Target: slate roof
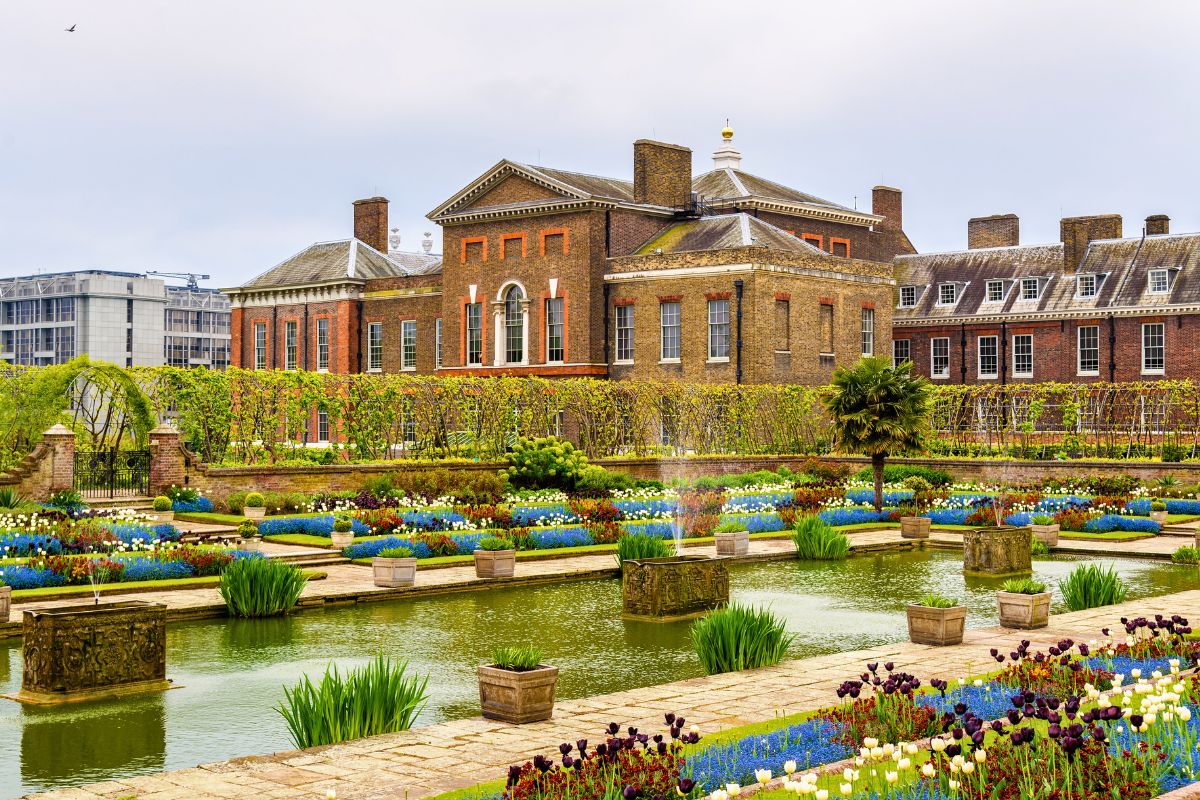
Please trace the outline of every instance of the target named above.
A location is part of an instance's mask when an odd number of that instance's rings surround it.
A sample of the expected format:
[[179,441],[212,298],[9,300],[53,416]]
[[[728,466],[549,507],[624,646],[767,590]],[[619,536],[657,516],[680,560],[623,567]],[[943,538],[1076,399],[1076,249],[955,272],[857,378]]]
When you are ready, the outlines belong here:
[[635,254],[643,255],[656,253],[660,248],[663,253],[729,249],[750,246],[764,247],[825,257],[834,257],[827,253],[777,227],[745,213],[704,217],[675,223],[657,234],[638,249]]
[[616,200],[623,202],[633,202],[633,182],[629,181],[539,166],[520,164],[525,169],[576,189],[579,193],[593,197]]
[[[1151,310],[1162,307],[1200,305],[1200,234],[1169,234],[1134,238],[1091,241],[1077,270],[1065,270],[1063,244],[1002,247],[942,253],[897,256],[894,262],[898,287],[917,286],[918,299],[914,307],[896,307],[893,317],[897,322],[924,322],[975,317],[1077,316],[1116,310]],[[1148,292],[1150,270],[1166,268],[1171,272],[1170,290],[1163,295]],[[1096,274],[1097,293],[1091,298],[1076,297],[1078,274]],[[1020,300],[1020,279],[1038,278],[1040,294],[1037,300]],[[952,305],[937,305],[940,283],[956,283],[958,300]],[[987,281],[1004,280],[1004,296],[1001,302],[985,301]]]
[[322,283],[339,280],[366,279],[428,274],[441,272],[441,257],[422,253],[385,254],[356,239],[347,239],[313,244],[274,267],[243,284],[239,289],[266,288]]
[[737,169],[721,168],[712,170],[694,178],[692,184],[694,191],[708,199],[710,203],[725,201],[757,199],[788,204],[802,204],[855,214],[864,213]]

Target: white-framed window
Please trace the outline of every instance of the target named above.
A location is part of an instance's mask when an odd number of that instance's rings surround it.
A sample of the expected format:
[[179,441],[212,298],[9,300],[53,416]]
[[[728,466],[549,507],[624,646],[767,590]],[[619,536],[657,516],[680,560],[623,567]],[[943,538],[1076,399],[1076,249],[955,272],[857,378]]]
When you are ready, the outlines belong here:
[[899,304],[900,307],[915,307],[917,303],[917,287],[913,286],[901,286],[899,292],[900,299]]
[[615,362],[620,363],[632,363],[634,359],[634,305],[621,305],[615,307],[616,327],[616,345]]
[[977,354],[978,378],[998,378],[998,336],[979,336],[977,340]]
[[1077,374],[1081,376],[1099,376],[1099,326],[1091,325],[1077,327]]
[[329,346],[329,320],[325,318],[316,319],[316,367],[319,372],[328,371],[330,351]]
[[563,361],[565,353],[564,334],[565,319],[563,298],[550,298],[545,300],[546,348],[546,358],[547,362],[559,363]]
[[1096,296],[1097,292],[1097,276],[1093,273],[1081,273],[1076,276],[1076,298],[1090,298]]
[[267,344],[266,323],[255,323],[253,328],[254,338],[254,368],[257,370],[265,370],[267,367]]
[[415,320],[402,320],[401,325],[401,370],[411,371],[416,369],[417,332]]
[[895,367],[907,361],[911,361],[911,341],[907,339],[895,339],[893,342],[893,366]]
[[937,305],[943,306],[954,305],[957,299],[957,285],[953,283],[943,283],[938,286],[938,300]]
[[1162,375],[1165,371],[1165,323],[1144,323],[1142,327],[1142,374]]
[[503,323],[505,340],[505,363],[516,364],[523,363],[525,359],[525,326],[524,295],[519,286],[513,285],[506,292],[504,298]]
[[290,370],[296,370],[298,363],[297,324],[295,321],[287,321],[285,324],[285,369]]
[[1040,293],[1040,282],[1038,278],[1023,278],[1021,281],[1021,299],[1026,301],[1031,300],[1038,300]]
[[483,351],[482,303],[471,303],[466,305],[466,365],[482,365]]
[[324,410],[317,410],[317,442],[329,442],[329,421],[328,412]]
[[1004,280],[988,280],[985,285],[985,302],[1001,302],[1004,298]]
[[435,320],[435,369],[440,369],[442,366],[443,328],[443,322],[440,317]]
[[1152,294],[1164,294],[1168,293],[1170,286],[1170,278],[1168,269],[1154,269],[1149,271],[1148,276],[1148,291]]
[[872,356],[874,352],[874,331],[875,313],[873,309],[863,307],[861,315],[862,326],[861,329],[861,344],[863,356]]
[[679,302],[661,302],[660,307],[660,357],[663,362],[675,362],[680,360],[680,319],[681,307]]
[[383,323],[379,322],[368,323],[367,335],[367,365],[368,371],[377,372],[382,370],[383,356],[382,351],[383,341]]
[[931,374],[932,378],[948,378],[950,370],[950,341],[948,337],[937,337],[930,340]]
[[1033,378],[1033,334],[1017,334],[1012,337],[1013,377]]
[[716,299],[708,301],[708,352],[710,361],[727,361],[730,353],[730,322],[729,303],[728,299]]

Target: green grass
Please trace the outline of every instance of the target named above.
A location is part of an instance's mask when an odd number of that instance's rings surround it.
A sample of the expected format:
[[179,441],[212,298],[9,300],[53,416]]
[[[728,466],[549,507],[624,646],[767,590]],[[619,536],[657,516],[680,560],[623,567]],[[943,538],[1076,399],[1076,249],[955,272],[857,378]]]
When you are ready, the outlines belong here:
[[1120,541],[1130,541],[1152,538],[1157,534],[1129,531],[1113,531],[1102,533],[1091,533],[1068,531],[1060,531],[1060,539],[1079,540]]
[[782,660],[795,636],[787,633],[784,621],[766,608],[758,608],[733,603],[711,612],[694,623],[691,632],[693,646],[704,670],[709,675],[773,665]]
[[239,515],[227,514],[212,512],[180,512],[175,514],[174,519],[178,521],[194,522],[204,524],[231,525],[235,526],[247,518]]
[[[220,576],[205,576],[186,578],[123,582],[103,585],[100,590],[100,595],[108,595],[146,591],[186,589],[198,589],[219,586]],[[91,585],[41,587],[41,588],[13,590],[12,597],[14,602],[25,598],[48,599],[59,597],[91,596],[93,592]],[[320,580],[327,578],[327,573],[319,570],[308,570],[301,572],[307,581]]]

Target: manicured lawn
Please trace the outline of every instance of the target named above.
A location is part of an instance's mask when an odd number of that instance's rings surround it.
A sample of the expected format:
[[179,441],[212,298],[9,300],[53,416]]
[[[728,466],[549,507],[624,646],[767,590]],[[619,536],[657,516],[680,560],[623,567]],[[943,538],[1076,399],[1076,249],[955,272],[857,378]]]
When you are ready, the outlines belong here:
[[1091,533],[1068,531],[1060,531],[1060,538],[1072,540],[1128,541],[1152,538],[1157,534],[1150,533],[1127,531],[1114,531],[1102,533]]
[[[211,512],[180,512],[175,515],[175,520],[208,524],[237,525],[249,518],[240,515]],[[266,520],[286,518],[317,517],[330,515],[332,512],[298,512],[275,515],[267,515]]]
[[[176,589],[191,589],[217,586],[220,582],[220,576],[190,577],[189,578],[126,582],[102,585],[99,594],[106,595],[146,591],[168,591]],[[92,596],[94,591],[90,585],[76,585],[13,590],[12,595],[14,602],[23,599],[49,599]],[[327,578],[327,573],[319,570],[307,570],[302,573],[307,580],[320,580]]]

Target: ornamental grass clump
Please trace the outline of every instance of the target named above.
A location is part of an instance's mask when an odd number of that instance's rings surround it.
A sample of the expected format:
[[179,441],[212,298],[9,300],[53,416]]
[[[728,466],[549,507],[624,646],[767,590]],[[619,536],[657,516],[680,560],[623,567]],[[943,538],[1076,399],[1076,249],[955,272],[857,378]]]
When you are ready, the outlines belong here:
[[405,730],[412,726],[426,701],[428,677],[407,674],[407,661],[394,662],[380,654],[370,662],[343,675],[332,663],[316,685],[306,674],[294,688],[284,688],[285,700],[276,710],[283,716],[296,747],[302,749]]
[[776,664],[784,657],[795,636],[787,632],[784,621],[769,610],[734,603],[708,614],[694,623],[691,633],[694,648],[706,673],[715,674],[756,668]]
[[237,617],[267,617],[285,613],[295,605],[307,581],[300,569],[288,563],[261,557],[240,558],[232,562],[222,571],[219,591],[231,615]]
[[1059,581],[1059,590],[1069,611],[1079,611],[1124,602],[1129,589],[1112,566],[1102,567],[1097,564],[1085,564],[1076,567],[1066,578]]
[[954,608],[958,605],[957,600],[938,595],[934,593],[928,593],[914,603],[914,605],[931,608],[942,609]]
[[798,558],[813,560],[838,560],[847,558],[849,550],[849,538],[844,534],[839,532],[815,515],[806,515],[798,518],[794,524],[792,538],[795,544]]
[[507,647],[496,647],[493,651],[492,658],[493,666],[506,670],[522,672],[532,670],[540,666],[544,655],[543,650],[532,646],[511,646]]
[[1046,590],[1046,584],[1029,578],[1012,578],[1004,581],[1002,585],[1002,591],[1017,594],[1031,595],[1044,593]]
[[484,551],[494,552],[510,550],[514,549],[513,542],[508,539],[492,536],[481,538],[478,544],[478,549]]
[[377,553],[375,557],[380,558],[394,559],[409,558],[413,557],[413,552],[410,548],[402,546],[395,546],[382,549]]
[[641,560],[670,557],[676,554],[673,544],[661,538],[635,533],[620,537],[617,541],[617,550],[615,557],[619,568],[623,568],[625,560]]
[[1179,548],[1172,554],[1171,558],[1173,562],[1183,564],[1196,564],[1200,555],[1200,551],[1196,548],[1192,546],[1184,546]]

